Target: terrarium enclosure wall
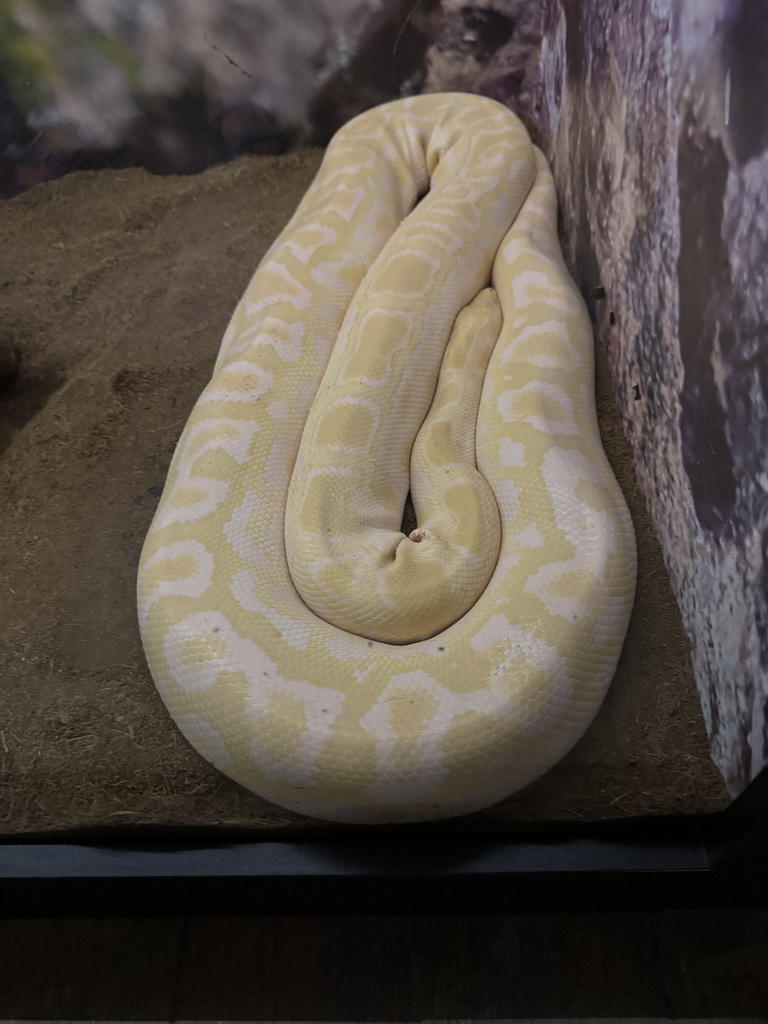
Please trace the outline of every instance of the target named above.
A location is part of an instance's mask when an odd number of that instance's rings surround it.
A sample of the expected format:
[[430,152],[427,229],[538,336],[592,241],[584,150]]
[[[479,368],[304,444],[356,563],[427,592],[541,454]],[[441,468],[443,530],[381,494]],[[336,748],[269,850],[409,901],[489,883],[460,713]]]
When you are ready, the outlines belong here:
[[562,250],[594,320],[600,426],[606,451],[630,506],[638,541],[638,589],[624,652],[604,707],[576,749],[537,783],[468,823],[476,828],[719,810],[768,762],[768,589],[765,569],[768,493],[768,200],[768,0],[295,0],[219,0],[0,0],[0,558],[3,580],[0,654],[0,830],[15,833],[77,826],[230,824],[277,833],[319,827],[241,790],[190,749],[166,714],[144,663],[136,622],[135,580],[139,554],[181,429],[210,372],[226,323],[258,262],[309,186],[331,134],[354,115],[386,100],[422,93],[464,90],[497,99],[518,114],[552,165],[558,193]]

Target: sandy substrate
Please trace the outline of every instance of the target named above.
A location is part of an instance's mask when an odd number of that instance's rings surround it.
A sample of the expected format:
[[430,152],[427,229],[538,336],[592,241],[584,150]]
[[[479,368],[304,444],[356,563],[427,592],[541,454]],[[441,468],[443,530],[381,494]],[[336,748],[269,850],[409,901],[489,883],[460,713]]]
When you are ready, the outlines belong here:
[[[316,834],[331,827],[284,811],[241,789],[200,758],[176,729],[155,691],[141,651],[135,611],[135,577],[139,555],[180,430],[208,376],[226,324],[261,255],[291,214],[318,165],[319,152],[277,158],[246,158],[190,178],[157,178],[139,170],[80,173],[40,186],[0,207],[0,343],[12,341],[21,361],[16,375],[0,394],[0,833],[123,826],[237,826],[277,835]],[[631,508],[640,549],[637,602],[618,672],[600,716],[571,754],[536,784],[495,808],[455,822],[419,828],[447,832],[511,827],[532,821],[582,821],[719,810],[729,802],[721,777],[711,762],[681,621],[631,467],[631,460],[599,357],[599,410],[604,443]]]

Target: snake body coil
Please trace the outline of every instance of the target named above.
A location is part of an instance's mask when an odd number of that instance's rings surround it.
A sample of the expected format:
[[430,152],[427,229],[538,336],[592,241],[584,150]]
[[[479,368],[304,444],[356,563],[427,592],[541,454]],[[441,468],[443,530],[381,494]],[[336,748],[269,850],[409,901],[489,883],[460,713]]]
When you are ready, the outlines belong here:
[[[595,717],[613,675],[631,611],[635,581],[635,539],[626,505],[602,449],[595,412],[592,325],[558,248],[555,189],[545,161],[514,114],[492,100],[444,93],[388,103],[357,117],[336,134],[303,201],[256,271],[224,336],[212,376],[183,430],[142,555],[138,585],[140,627],[150,670],[174,721],[197,750],[232,779],[282,807],[328,820],[361,823],[418,821],[465,814],[501,800],[540,776],[570,749]],[[418,525],[407,537],[399,528],[410,491]]]

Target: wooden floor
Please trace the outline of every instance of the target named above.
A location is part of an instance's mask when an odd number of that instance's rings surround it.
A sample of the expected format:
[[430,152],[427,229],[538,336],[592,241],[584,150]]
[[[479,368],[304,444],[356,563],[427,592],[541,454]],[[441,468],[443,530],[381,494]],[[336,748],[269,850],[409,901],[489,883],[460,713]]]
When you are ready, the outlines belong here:
[[616,915],[533,915],[486,917],[240,919],[0,920],[0,1020],[267,1021],[380,1021],[636,1019],[750,1019],[768,1022],[768,911],[701,912]]

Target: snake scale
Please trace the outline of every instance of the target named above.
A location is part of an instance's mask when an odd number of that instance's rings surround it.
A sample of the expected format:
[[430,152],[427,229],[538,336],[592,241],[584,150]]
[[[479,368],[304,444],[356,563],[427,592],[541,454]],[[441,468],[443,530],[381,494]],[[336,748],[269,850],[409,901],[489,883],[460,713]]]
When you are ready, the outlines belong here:
[[[241,785],[283,808],[330,821],[371,824],[422,821],[475,812],[502,800],[542,775],[569,751],[596,715],[615,671],[635,593],[635,537],[626,504],[602,448],[595,410],[593,334],[586,308],[563,263],[558,237],[556,196],[549,167],[516,116],[494,100],[449,93],[407,98],[369,110],[339,129],[297,211],[260,262],[225,332],[211,377],[183,429],[142,554],[138,582],[139,621],[146,657],[159,692],[180,730],[200,754]],[[400,532],[409,493],[417,516],[414,530]]]

